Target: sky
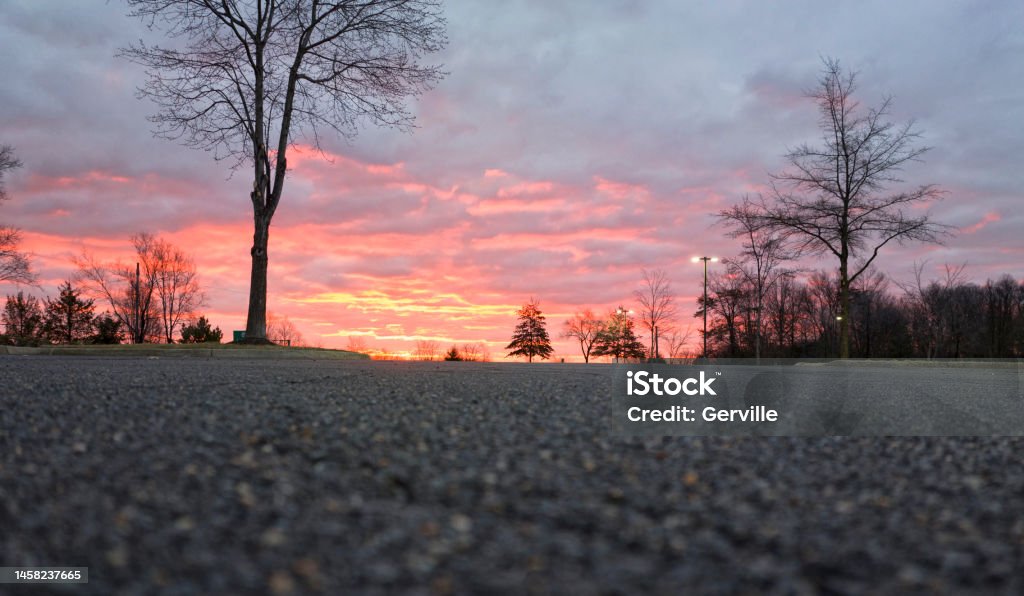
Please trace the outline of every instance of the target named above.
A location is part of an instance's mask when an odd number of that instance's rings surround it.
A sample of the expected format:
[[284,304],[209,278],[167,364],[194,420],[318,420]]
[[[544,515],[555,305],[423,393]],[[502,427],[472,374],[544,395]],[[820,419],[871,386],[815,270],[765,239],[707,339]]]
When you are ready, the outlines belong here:
[[[693,315],[702,280],[694,255],[734,256],[740,251],[713,215],[760,189],[783,167],[786,149],[820,139],[815,105],[803,94],[815,84],[826,55],[859,72],[858,99],[867,107],[893,95],[893,121],[915,120],[931,152],[902,173],[907,184],[938,184],[948,195],[930,208],[935,219],[959,230],[945,245],[886,246],[878,265],[896,280],[908,280],[915,262],[926,262],[926,276],[939,277],[944,264],[967,264],[966,277],[976,282],[1005,273],[1024,279],[1021,167],[1024,143],[1024,3],[987,1],[749,2],[464,0],[445,2],[449,44],[435,58],[449,74],[432,90],[408,104],[418,126],[410,132],[364,126],[353,139],[323,137],[323,154],[298,146],[270,235],[269,310],[292,321],[310,344],[343,349],[353,337],[372,348],[409,354],[419,339],[449,345],[484,341],[496,359],[504,355],[521,304],[535,297],[546,315],[557,358],[577,359],[578,347],[557,337],[567,316],[585,307],[604,313],[620,305],[635,309],[643,268],[665,270],[680,305],[679,327],[699,329]],[[175,243],[194,257],[208,298],[202,312],[225,331],[244,328],[252,235],[250,181],[211,154],[153,137],[147,117],[157,108],[134,92],[145,80],[141,68],[115,57],[117,49],[139,39],[162,39],[129,16],[121,1],[5,0],[0,9],[0,144],[12,145],[25,166],[7,176],[8,201],[0,206],[0,223],[20,227],[40,278],[39,294],[54,294],[60,282],[76,273],[71,259],[86,252],[102,259],[131,259],[130,235],[145,230]],[[0,293],[11,294],[17,287],[0,283]],[[810,266],[834,267],[822,258]]]

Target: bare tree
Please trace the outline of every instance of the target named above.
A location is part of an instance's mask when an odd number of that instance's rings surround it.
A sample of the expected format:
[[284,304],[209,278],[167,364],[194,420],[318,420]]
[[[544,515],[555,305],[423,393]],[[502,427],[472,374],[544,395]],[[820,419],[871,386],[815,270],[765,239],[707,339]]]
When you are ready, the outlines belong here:
[[762,335],[762,318],[766,296],[781,276],[790,272],[782,268],[782,263],[794,257],[786,245],[782,236],[778,231],[766,225],[760,214],[758,206],[745,197],[741,203],[721,212],[718,217],[729,227],[728,236],[742,239],[742,251],[739,259],[726,259],[725,263],[730,271],[740,276],[753,289],[754,309],[754,336],[755,358],[759,360],[761,355]]
[[269,227],[284,190],[288,149],[302,137],[319,148],[319,134],[327,128],[347,137],[354,135],[361,120],[407,129],[413,118],[404,108],[405,97],[425,92],[444,75],[438,67],[419,63],[422,56],[439,50],[446,44],[445,27],[438,0],[128,0],[133,16],[181,41],[175,49],[139,44],[123,49],[119,55],[146,67],[149,80],[139,93],[153,100],[161,109],[152,119],[159,135],[214,152],[216,158],[231,157],[236,168],[247,164],[253,168],[253,189],[250,195],[254,219],[250,292],[245,338],[246,343],[266,343],[266,305]]
[[140,233],[132,237],[136,252],[145,269],[153,278],[160,318],[160,324],[166,343],[174,343],[174,335],[179,326],[190,317],[204,304],[205,298],[200,288],[195,264],[192,258],[178,248],[166,241],[147,233]]
[[484,362],[490,361],[491,357],[490,351],[485,342],[466,342],[458,350],[463,361]]
[[579,342],[582,354],[587,364],[599,335],[604,330],[605,322],[594,314],[590,308],[583,311],[576,313],[564,322],[564,326],[561,336],[567,339],[573,339]]
[[690,351],[687,346],[693,330],[688,326],[685,331],[681,331],[677,328],[662,337],[665,338],[668,349],[668,357],[675,359],[689,357]]
[[440,354],[441,350],[440,343],[435,340],[417,340],[415,344],[415,348],[413,353],[414,357],[420,360],[425,360],[430,361],[435,360]]
[[87,253],[74,260],[84,287],[88,294],[106,301],[115,317],[124,326],[132,343],[159,342],[173,343],[174,333],[184,320],[190,317],[204,302],[194,263],[190,257],[169,242],[147,233],[138,233],[131,237],[136,259],[130,262],[117,261],[109,263],[100,262]]
[[987,282],[984,287],[986,307],[985,343],[989,357],[1013,357],[1020,354],[1024,338],[1024,327],[1021,323],[1024,312],[1024,288],[1011,276],[1005,274],[996,280]]
[[642,272],[644,284],[643,288],[634,292],[634,296],[640,304],[640,321],[643,327],[648,330],[651,339],[649,356],[653,358],[659,357],[658,340],[658,334],[670,332],[671,321],[675,319],[676,313],[675,296],[671,289],[667,274],[662,270],[649,271],[643,268]]
[[908,163],[918,161],[929,148],[915,145],[920,137],[912,122],[899,126],[887,121],[892,98],[885,98],[879,107],[863,111],[853,96],[856,86],[856,73],[844,71],[837,60],[827,58],[817,88],[807,94],[818,104],[823,146],[800,145],[786,156],[790,168],[772,177],[771,203],[762,198],[759,205],[764,224],[778,231],[784,238],[794,240],[798,251],[813,254],[831,254],[838,258],[840,319],[839,356],[849,357],[849,316],[851,284],[874,262],[881,249],[894,240],[900,243],[910,241],[939,242],[949,228],[932,222],[928,214],[915,214],[919,203],[939,199],[945,193],[931,184],[905,190],[889,191],[887,187],[901,183],[897,173]]
[[36,275],[32,272],[29,256],[19,250],[20,238],[20,229],[0,225],[0,282],[11,282],[30,285],[36,283]]
[[271,312],[267,314],[267,339],[272,343],[293,346],[298,346],[303,345],[304,341],[302,334],[293,323],[289,320],[287,316],[278,316]]
[[159,313],[156,307],[156,281],[149,271],[144,271],[139,261],[129,264],[119,261],[111,263],[98,262],[91,254],[84,253],[73,261],[78,268],[78,276],[88,294],[106,301],[114,315],[124,328],[131,343],[139,344],[161,339]]
[[352,352],[365,353],[370,352],[368,342],[364,336],[353,336],[349,335],[347,339],[346,350]]
[[707,334],[718,347],[717,351],[728,357],[733,358],[740,356],[740,338],[742,331],[743,315],[749,303],[749,289],[740,276],[720,272],[712,275],[709,279],[709,290],[714,296],[709,299],[707,307],[714,320]]
[[23,164],[15,155],[13,147],[9,145],[0,145],[0,201],[7,199],[4,177],[8,171],[21,167]]
[[[0,282],[12,282],[20,284],[36,284],[36,277],[31,270],[29,257],[18,249],[21,240],[20,231],[16,228],[5,226],[0,226]],[[7,199],[4,181],[4,176],[8,171],[21,167],[22,163],[17,159],[11,146],[3,144],[0,148],[0,201]]]

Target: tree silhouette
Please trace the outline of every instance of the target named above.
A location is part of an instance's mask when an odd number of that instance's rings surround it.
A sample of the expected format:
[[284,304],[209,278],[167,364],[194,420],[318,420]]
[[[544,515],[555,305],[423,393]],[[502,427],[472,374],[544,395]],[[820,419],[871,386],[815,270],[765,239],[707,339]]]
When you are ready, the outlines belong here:
[[7,341],[19,346],[36,345],[40,342],[42,333],[43,312],[41,304],[35,296],[27,295],[20,291],[15,295],[8,295],[0,321],[4,324]]
[[888,191],[888,186],[903,182],[897,174],[907,164],[916,161],[930,148],[915,145],[920,136],[912,121],[900,127],[887,121],[892,98],[885,98],[879,107],[863,111],[853,96],[856,86],[856,73],[844,71],[837,60],[827,58],[817,88],[808,94],[819,106],[823,146],[800,145],[786,156],[790,168],[773,177],[770,203],[762,196],[758,205],[760,221],[794,243],[798,251],[813,254],[833,254],[839,262],[839,356],[849,358],[850,306],[850,286],[873,263],[883,247],[894,241],[900,243],[908,241],[939,242],[949,228],[932,222],[929,215],[919,210],[919,204],[940,198],[944,193],[932,184],[904,190]]
[[94,324],[96,332],[89,339],[89,343],[96,344],[120,344],[122,340],[121,322],[116,318],[107,313],[103,313],[94,319]]
[[599,334],[604,328],[604,322],[595,316],[592,310],[586,308],[584,311],[576,313],[569,319],[565,320],[562,337],[578,341],[586,363],[588,363]]
[[75,260],[81,278],[88,293],[105,301],[114,315],[121,323],[133,344],[151,341],[173,343],[175,332],[183,319],[191,315],[205,300],[198,282],[195,265],[191,258],[172,244],[149,233],[137,233],[130,238],[135,251],[135,262],[101,263],[85,252]]
[[667,273],[662,270],[649,271],[643,268],[642,273],[644,284],[643,288],[634,292],[634,296],[640,305],[640,319],[643,326],[648,332],[651,339],[649,357],[654,358],[659,357],[659,335],[672,331],[671,322],[677,314],[674,294],[669,283]]
[[418,360],[434,360],[439,354],[441,349],[439,343],[435,340],[416,340],[415,347],[413,354]]
[[94,300],[80,298],[81,291],[74,288],[70,281],[66,281],[59,288],[59,297],[54,300],[46,299],[43,328],[45,337],[53,343],[70,344],[82,342],[90,338],[94,333]]
[[534,357],[539,357],[547,360],[553,352],[547,330],[545,319],[540,310],[537,302],[533,298],[517,312],[519,322],[514,331],[511,342],[506,347],[509,356],[525,356],[531,363]]
[[183,251],[167,241],[147,233],[139,233],[132,238],[137,251],[147,271],[151,271],[154,279],[156,298],[156,306],[160,316],[160,324],[166,343],[173,343],[178,328],[186,318],[190,316],[206,301],[199,284],[196,267],[193,259]]
[[485,362],[490,360],[490,352],[487,346],[484,342],[467,342],[458,348],[458,352],[463,361]]
[[604,325],[604,329],[598,335],[592,355],[597,356],[611,356],[617,361],[621,359],[641,359],[645,357],[646,349],[636,336],[634,329],[634,323],[628,312],[621,307],[609,315],[608,322]]
[[201,316],[193,323],[184,325],[181,330],[181,343],[185,344],[192,343],[220,343],[223,337],[223,333],[219,327],[213,328],[205,316]]
[[[299,346],[304,345],[304,337],[293,322],[286,316],[279,316],[272,312],[267,314],[267,339],[271,342],[277,344],[291,346]],[[361,349],[365,350],[367,347],[364,340]],[[361,346],[352,346],[352,348],[358,348]]]
[[288,151],[301,137],[319,148],[320,135],[326,129],[351,137],[363,120],[406,129],[413,119],[404,106],[405,97],[426,91],[442,77],[439,67],[420,64],[420,58],[445,46],[445,23],[437,0],[229,0],[128,0],[133,15],[181,42],[172,49],[140,43],[122,50],[120,55],[147,68],[148,82],[139,92],[154,101],[161,109],[152,119],[159,135],[213,152],[216,159],[232,157],[235,167],[250,166],[253,172],[251,199],[254,221],[249,302],[244,342],[267,343],[266,302],[269,228],[283,193]]
[[[20,242],[20,231],[16,228],[5,226],[0,226],[0,281],[7,281],[22,284],[32,284],[36,283],[36,277],[31,270],[30,263],[27,255],[18,249]],[[7,198],[4,185],[4,177],[7,172],[22,166],[21,162],[15,157],[13,147],[6,145],[0,145],[0,203]]]
[[793,272],[782,267],[782,263],[795,257],[786,245],[781,234],[764,223],[755,204],[746,197],[741,203],[719,213],[719,219],[729,227],[728,236],[742,239],[742,251],[739,258],[724,260],[729,272],[742,277],[752,291],[755,304],[752,320],[755,328],[755,358],[760,358],[761,354],[763,318],[765,298],[780,278]]

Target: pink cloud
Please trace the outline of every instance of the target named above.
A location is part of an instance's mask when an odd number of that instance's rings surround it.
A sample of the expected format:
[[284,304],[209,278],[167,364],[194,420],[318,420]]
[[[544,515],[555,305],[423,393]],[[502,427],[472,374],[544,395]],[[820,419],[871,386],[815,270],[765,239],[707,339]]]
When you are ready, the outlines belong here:
[[974,234],[987,226],[988,224],[1000,221],[1002,217],[998,212],[987,212],[980,221],[974,224],[960,229],[960,232],[964,234]]
[[617,200],[623,200],[627,199],[638,200],[649,198],[649,192],[646,186],[612,181],[598,176],[594,177],[595,187],[599,192],[604,193]]
[[554,188],[554,183],[547,181],[527,181],[500,188],[497,194],[498,197],[510,197],[527,196],[550,193]]
[[[729,203],[729,195],[716,186],[679,186],[667,192],[597,174],[575,183],[518,177],[493,168],[442,186],[429,174],[417,173],[402,163],[370,163],[342,154],[324,154],[303,146],[293,151],[285,194],[271,230],[268,310],[289,317],[309,342],[343,349],[350,337],[365,337],[370,347],[398,354],[411,354],[417,340],[429,339],[446,345],[483,341],[498,359],[515,323],[515,309],[530,296],[540,299],[559,358],[576,359],[576,345],[557,337],[564,319],[585,306],[602,313],[620,304],[633,307],[632,290],[639,288],[641,267],[667,269],[681,303],[680,327],[687,326],[702,272],[688,261],[694,253],[710,249],[722,257],[739,249],[713,226],[709,214]],[[102,169],[83,173],[49,178],[33,177],[18,191],[20,200],[39,205],[39,216],[24,217],[25,247],[34,253],[46,287],[52,288],[75,271],[70,259],[86,249],[103,260],[132,259],[129,235],[144,230],[160,234],[193,254],[209,298],[203,312],[226,332],[244,328],[250,265],[251,222],[240,182],[226,198],[212,197],[208,185],[152,174],[125,176]],[[90,208],[115,200],[119,209],[96,211],[117,225],[90,222]],[[970,235],[1000,217],[993,211],[963,232]],[[736,184],[746,184],[744,170],[736,171]]]

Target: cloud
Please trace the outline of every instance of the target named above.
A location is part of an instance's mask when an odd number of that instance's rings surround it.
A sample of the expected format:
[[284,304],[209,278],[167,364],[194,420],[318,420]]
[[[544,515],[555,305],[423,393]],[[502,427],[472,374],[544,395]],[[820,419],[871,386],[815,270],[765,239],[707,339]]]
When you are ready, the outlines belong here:
[[995,212],[989,212],[984,215],[984,217],[976,223],[961,229],[960,232],[964,234],[974,234],[988,226],[988,224],[1000,221],[1002,218],[1000,214]]
[[[496,355],[515,323],[514,309],[532,295],[540,299],[553,332],[572,311],[588,305],[600,311],[631,302],[643,267],[666,269],[686,312],[700,287],[701,269],[688,262],[693,254],[735,255],[739,247],[715,225],[714,212],[764,188],[790,146],[819,140],[818,113],[802,92],[814,84],[822,56],[834,56],[860,71],[859,98],[868,106],[893,93],[893,120],[916,119],[931,152],[901,174],[908,185],[936,183],[950,193],[931,209],[936,219],[962,230],[943,246],[886,247],[879,264],[892,275],[907,277],[914,261],[967,263],[978,279],[1007,272],[1022,278],[1019,165],[1024,139],[1010,124],[1024,120],[1024,40],[1019,33],[1024,4],[992,3],[976,6],[870,1],[853,6],[609,1],[588,5],[520,0],[500,4],[448,3],[450,45],[439,58],[451,75],[410,105],[418,124],[410,134],[369,126],[353,141],[323,135],[321,153],[305,145],[291,149],[285,193],[271,229],[269,308],[290,317],[308,339],[341,348],[349,335],[367,337],[371,346],[408,352],[416,340],[487,341]],[[137,39],[160,40],[116,4],[43,1],[0,3],[0,95],[0,143],[13,144],[26,165],[7,179],[12,200],[0,206],[0,222],[21,226],[48,293],[75,271],[69,260],[84,249],[106,258],[131,258],[128,236],[141,230],[162,234],[194,255],[209,294],[208,314],[226,330],[244,326],[252,236],[248,172],[176,143],[153,138],[147,118],[155,106],[132,96],[145,77],[138,67],[113,57],[117,49]],[[573,354],[571,343],[558,341],[558,351]]]

